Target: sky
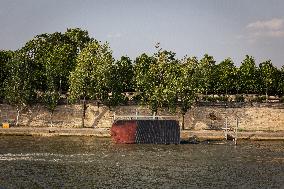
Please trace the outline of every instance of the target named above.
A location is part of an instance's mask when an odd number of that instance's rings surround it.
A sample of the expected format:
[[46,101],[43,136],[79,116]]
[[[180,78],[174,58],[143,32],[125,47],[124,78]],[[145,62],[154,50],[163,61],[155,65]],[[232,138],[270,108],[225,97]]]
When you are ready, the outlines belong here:
[[269,59],[279,68],[284,65],[284,0],[278,0],[163,0],[40,0],[0,0],[0,49],[13,50],[21,48],[24,44],[35,36],[42,33],[65,32],[67,28],[81,28],[88,31],[90,35],[100,41],[109,43],[116,59],[126,55],[133,59],[143,53],[153,54],[156,50],[154,45],[159,42],[161,48],[175,52],[178,58],[189,56],[196,56],[200,59],[206,53],[213,56],[217,63],[230,56],[238,67],[246,55],[254,56],[257,64]]

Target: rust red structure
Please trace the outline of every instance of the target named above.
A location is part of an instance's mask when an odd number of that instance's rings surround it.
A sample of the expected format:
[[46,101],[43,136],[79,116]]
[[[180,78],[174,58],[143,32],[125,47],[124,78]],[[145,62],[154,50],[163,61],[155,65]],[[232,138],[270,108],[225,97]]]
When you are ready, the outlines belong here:
[[124,143],[128,144],[139,143],[166,144],[180,144],[180,128],[178,122],[174,120],[118,120],[113,123],[111,130],[111,134],[112,138],[115,143]]
[[126,121],[120,120],[122,121],[117,121],[112,125],[111,132],[112,139],[117,143],[135,143],[135,134],[137,129],[137,125],[136,121],[132,120],[130,121]]

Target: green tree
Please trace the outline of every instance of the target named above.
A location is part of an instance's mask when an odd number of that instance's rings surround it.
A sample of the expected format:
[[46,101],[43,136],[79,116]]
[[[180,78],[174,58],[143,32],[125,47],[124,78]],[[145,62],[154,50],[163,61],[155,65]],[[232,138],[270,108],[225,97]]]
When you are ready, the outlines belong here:
[[25,45],[22,49],[28,56],[29,60],[35,65],[34,73],[35,77],[36,91],[43,94],[40,99],[44,102],[46,106],[51,113],[51,126],[53,113],[57,105],[63,90],[64,91],[68,91],[68,78],[71,70],[73,70],[75,65],[75,58],[77,54],[77,48],[71,40],[67,37],[59,32],[56,32],[51,34],[42,34],[37,36],[25,44]]
[[[89,37],[88,32],[78,28],[73,29],[68,29],[64,34],[57,32],[50,34],[43,34],[35,36],[32,40],[28,41],[22,49],[28,54],[31,60],[35,63],[36,67],[36,79],[38,90],[44,93],[50,83],[51,75],[55,75],[52,78],[56,77],[57,82],[53,82],[52,86],[54,85],[58,88],[60,92],[66,92],[69,88],[69,78],[70,72],[74,70],[76,62],[76,58],[80,52],[89,42],[95,40]],[[56,69],[57,73],[53,73]],[[51,68],[53,71],[50,73]]]
[[143,54],[136,58],[134,66],[134,77],[135,81],[134,86],[135,84],[135,89],[138,93],[138,95],[141,99],[141,102],[145,104],[150,101],[150,93],[152,85],[153,78],[153,74],[150,73],[150,67],[153,67],[150,65],[155,65],[156,59],[152,56],[148,56],[147,54],[143,53]]
[[101,44],[97,41],[93,41],[88,44],[80,53],[77,58],[77,64],[75,70],[71,72],[70,79],[70,99],[72,100],[83,99],[83,105],[82,126],[84,126],[85,113],[86,107],[85,100],[88,99],[97,100],[102,103],[109,104],[109,95],[112,91],[111,87],[111,77],[112,65],[114,61],[112,56],[112,52],[107,44]]
[[259,64],[259,72],[261,79],[262,82],[261,83],[263,84],[262,87],[265,91],[266,97],[267,100],[268,98],[268,93],[271,94],[273,90],[275,92],[277,88],[277,81],[279,77],[278,73],[279,73],[276,67],[274,67],[271,61],[272,60],[268,60],[268,61],[263,62]]
[[[57,105],[60,98],[60,96],[62,92],[62,84],[63,82],[66,87],[67,83],[67,80],[66,80],[69,75],[70,70],[72,70],[72,68],[68,68],[69,66],[71,67],[73,65],[69,65],[71,60],[70,60],[68,55],[69,53],[73,53],[72,50],[72,46],[68,44],[54,44],[56,45],[52,45],[51,49],[47,50],[45,57],[45,67],[44,72],[46,80],[46,88],[44,92],[44,101],[46,105],[51,112],[52,115]],[[68,90],[65,88],[64,86],[65,90]]]
[[143,101],[148,105],[149,105],[153,113],[156,113],[159,107],[167,107],[171,110],[175,110],[177,103],[177,92],[178,78],[180,74],[179,64],[177,59],[175,57],[175,53],[171,52],[172,51],[159,50],[154,56],[150,57],[144,54],[136,59],[135,71],[135,75],[137,90],[141,96]]
[[198,83],[198,81],[196,77],[195,76],[197,69],[198,65],[198,61],[196,57],[192,57],[187,58],[186,56],[181,62],[179,80],[177,87],[178,97],[179,102],[180,100],[180,105],[182,117],[182,129],[184,129],[184,117],[186,113],[190,108],[194,101],[195,101]]
[[[168,107],[171,111],[175,111],[177,104],[178,96],[177,91],[177,87],[179,83],[180,69],[180,65],[178,61],[175,56],[175,53],[171,51],[161,50],[159,50],[155,55],[156,60],[156,64],[155,65],[151,65],[150,69],[150,73],[153,74],[151,78],[155,79],[152,82],[151,101],[154,106],[151,107],[164,107]],[[152,109],[156,111],[153,112],[155,112],[158,110]]]
[[79,53],[92,41],[94,41],[94,39],[90,37],[88,31],[80,29],[81,28],[68,28],[66,32],[64,34],[73,44],[73,46],[75,46],[77,50],[77,53]]
[[112,67],[111,80],[111,88],[113,89],[112,94],[110,100],[110,104],[113,106],[117,105],[121,103],[125,103],[127,100],[124,94],[122,93],[129,92],[133,92],[134,90],[134,69],[132,63],[132,62],[129,57],[122,56],[120,60],[116,61]]
[[279,69],[280,75],[280,77],[278,81],[278,90],[277,91],[279,92],[277,93],[283,95],[284,93],[284,64],[280,70]]
[[223,94],[233,93],[233,92],[235,89],[236,76],[237,72],[236,68],[234,65],[234,64],[230,58],[227,58],[219,64],[217,65],[218,75],[216,82],[217,84],[218,91]]
[[213,79],[213,74],[215,63],[213,56],[209,56],[208,54],[205,54],[203,58],[201,59],[198,67],[197,68],[197,74],[195,75],[198,79],[198,90],[203,93],[208,94],[208,92],[214,92],[214,87],[212,83]]
[[242,90],[242,82],[240,80],[240,74],[241,76],[240,72],[240,68],[236,67],[235,74],[236,78],[234,83],[235,93],[235,94],[239,94]]
[[0,99],[3,99],[4,97],[4,86],[5,88],[4,82],[7,78],[8,77],[9,77],[8,73],[9,69],[8,71],[8,65],[11,60],[13,55],[13,51],[7,51],[1,50],[0,53]]
[[241,65],[239,69],[239,79],[241,92],[249,94],[249,93],[253,93],[258,92],[258,85],[257,87],[258,79],[258,72],[257,68],[255,64],[255,60],[253,57],[246,55],[246,56]]
[[52,116],[60,98],[61,94],[66,92],[69,88],[69,78],[70,72],[74,70],[76,62],[76,58],[81,50],[89,42],[94,40],[88,36],[88,32],[77,28],[73,29],[68,29],[64,34],[57,32],[50,34],[42,34],[37,36],[25,44],[25,46],[21,49],[29,55],[30,61],[34,62],[35,68],[34,72],[35,72],[37,91],[43,94],[41,96],[42,100],[50,111]]
[[20,114],[20,111],[26,106],[32,104],[35,98],[36,94],[35,95],[34,74],[34,66],[30,59],[25,52],[26,51],[17,50],[19,51],[16,51],[11,60],[12,61],[9,61],[7,66],[8,70],[8,77],[6,77],[5,82],[5,89],[4,87],[5,95],[5,100],[10,104],[14,106],[16,106],[17,112],[16,121],[16,125],[18,125],[19,118]]
[[120,60],[116,61],[114,65],[114,79],[117,81],[121,92],[133,92],[134,90],[133,82],[134,78],[134,70],[132,62],[130,58],[128,57],[122,56]]

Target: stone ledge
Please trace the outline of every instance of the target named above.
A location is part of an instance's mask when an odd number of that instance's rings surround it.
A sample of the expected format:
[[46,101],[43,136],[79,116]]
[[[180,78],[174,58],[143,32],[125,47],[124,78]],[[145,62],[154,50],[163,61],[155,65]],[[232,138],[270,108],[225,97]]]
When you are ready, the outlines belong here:
[[[13,127],[6,129],[0,128],[0,135],[27,136],[48,136],[46,137],[55,136],[80,136],[101,137],[110,137],[110,130],[106,128],[76,128],[78,129],[72,128],[66,128],[44,127],[39,128],[31,127]],[[224,131],[206,130],[201,130],[197,131],[191,130],[182,130],[181,133],[181,140],[186,140],[194,136],[202,140],[224,140],[225,138]],[[284,131],[270,132],[260,131],[256,131],[252,132],[251,131],[247,132],[238,132],[238,139],[245,140],[284,140]],[[232,136],[235,134],[231,131],[227,133]]]
[[12,127],[8,129],[6,129],[0,128],[0,135],[16,135],[35,136],[86,136],[105,137],[110,137],[110,133],[109,129],[105,129],[95,128],[97,129],[91,128],[82,128],[78,129],[70,128],[65,128],[45,127],[38,128],[28,127]]
[[[261,131],[250,131],[248,132],[238,132],[237,135],[237,139],[246,140],[284,140],[284,131],[271,132]],[[203,140],[223,140],[225,139],[225,135],[224,131],[206,130],[195,131],[189,130],[183,130],[185,131],[181,131],[181,138],[182,140],[186,140],[190,138],[191,137],[195,136],[200,139]],[[231,131],[227,133],[229,134],[228,135],[234,136],[236,134],[235,133]]]

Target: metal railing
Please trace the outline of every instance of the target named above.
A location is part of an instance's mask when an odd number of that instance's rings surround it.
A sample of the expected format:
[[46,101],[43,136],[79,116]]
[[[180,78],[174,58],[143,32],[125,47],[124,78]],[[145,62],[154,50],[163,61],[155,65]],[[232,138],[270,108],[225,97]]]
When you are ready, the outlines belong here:
[[155,114],[148,116],[140,115],[139,116],[137,112],[136,113],[135,115],[116,115],[114,112],[113,117],[113,121],[120,120],[137,120],[141,119],[152,120],[157,120],[172,119],[176,119],[174,120],[178,119],[178,116],[158,116]]
[[[234,135],[234,139],[233,139],[236,146],[237,144],[238,133],[239,123],[239,117],[236,117],[236,124],[234,128],[233,129]],[[221,129],[224,130],[225,135],[225,139],[228,140],[228,131],[232,129],[228,127],[228,118],[226,117],[224,125],[226,126]]]

